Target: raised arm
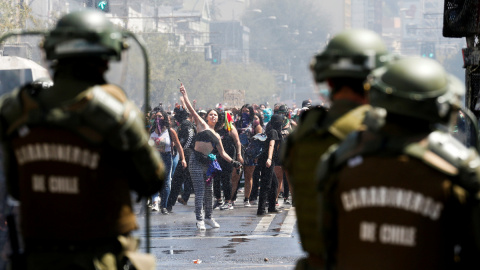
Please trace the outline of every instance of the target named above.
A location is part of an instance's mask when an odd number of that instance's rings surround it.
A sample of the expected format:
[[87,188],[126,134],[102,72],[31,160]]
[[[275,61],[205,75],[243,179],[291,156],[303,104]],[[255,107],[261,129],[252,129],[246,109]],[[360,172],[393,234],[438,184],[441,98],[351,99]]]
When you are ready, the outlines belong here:
[[186,90],[183,84],[181,82],[180,91],[183,97],[185,104],[187,107],[187,108],[192,115],[197,125],[197,129],[199,125],[202,125],[204,127],[207,125],[203,119],[197,114],[194,108],[191,104],[188,97]]

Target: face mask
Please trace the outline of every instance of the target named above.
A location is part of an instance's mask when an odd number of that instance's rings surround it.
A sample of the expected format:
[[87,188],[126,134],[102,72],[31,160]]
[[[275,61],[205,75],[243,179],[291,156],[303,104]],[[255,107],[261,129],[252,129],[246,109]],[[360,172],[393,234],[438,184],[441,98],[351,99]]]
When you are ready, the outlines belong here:
[[157,125],[160,129],[165,125],[164,119],[159,119],[157,117],[156,121]]
[[250,121],[249,116],[249,114],[247,113],[242,113],[242,128],[246,128],[248,125]]

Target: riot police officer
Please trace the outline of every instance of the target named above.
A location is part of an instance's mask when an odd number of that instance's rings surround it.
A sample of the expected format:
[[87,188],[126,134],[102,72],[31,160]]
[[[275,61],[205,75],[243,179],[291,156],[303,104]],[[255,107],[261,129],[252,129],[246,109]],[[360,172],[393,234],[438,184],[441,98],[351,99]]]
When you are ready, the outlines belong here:
[[51,88],[33,93],[25,86],[3,96],[0,101],[0,132],[9,194],[20,201],[21,231],[25,245],[26,269],[123,269],[126,260],[124,247],[135,243],[128,235],[138,227],[131,203],[130,190],[134,190],[141,196],[148,196],[161,189],[164,179],[164,167],[158,154],[149,144],[141,113],[120,88],[106,82],[104,75],[108,68],[108,60],[120,60],[122,52],[127,48],[122,34],[100,11],[78,11],[66,15],[59,20],[55,28],[46,34],[43,46],[47,60],[54,61],[54,84]]
[[322,240],[316,215],[317,211],[316,186],[314,181],[315,169],[320,156],[333,144],[341,141],[351,132],[361,127],[364,114],[368,109],[363,88],[363,83],[370,71],[374,68],[382,65],[390,59],[387,49],[380,37],[372,31],[356,29],[358,30],[347,30],[338,34],[330,41],[325,50],[314,57],[310,66],[314,78],[317,83],[327,82],[329,86],[332,105],[328,112],[323,108],[313,108],[303,113],[300,122],[292,134],[288,137],[286,145],[283,150],[283,165],[287,172],[293,188],[293,197],[298,220],[298,226],[303,248],[308,254],[308,258],[301,260],[297,263],[297,269],[321,269],[324,264],[323,252],[320,244]]
[[370,115],[386,115],[384,125],[369,126],[367,130],[353,133],[341,144],[323,156],[319,173],[321,223],[328,269],[479,269],[479,221],[480,159],[475,149],[468,149],[446,132],[436,130],[436,124],[444,126],[460,107],[460,94],[465,91],[462,84],[446,72],[440,64],[432,60],[423,58],[407,58],[392,62],[388,65],[373,71],[365,86],[369,93],[370,104],[376,108]]

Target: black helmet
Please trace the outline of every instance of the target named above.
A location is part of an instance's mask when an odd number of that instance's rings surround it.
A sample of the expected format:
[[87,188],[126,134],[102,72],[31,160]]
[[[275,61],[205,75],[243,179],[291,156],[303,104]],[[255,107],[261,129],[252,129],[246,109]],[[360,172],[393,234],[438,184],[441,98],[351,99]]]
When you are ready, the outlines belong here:
[[461,97],[465,92],[465,88],[461,82],[452,75],[448,74],[442,66],[434,60],[417,57],[411,57],[394,61],[387,65],[372,72],[364,86],[365,90],[370,92],[369,97],[371,106],[382,107],[393,113],[426,120],[432,123],[446,122],[449,120],[450,112],[460,108],[461,104]]
[[127,48],[122,32],[101,12],[92,10],[83,10],[81,11],[73,12],[66,15],[60,19],[54,29],[49,32],[46,36],[43,45],[46,55],[47,60],[90,56],[99,57],[110,60],[120,60],[122,50]]

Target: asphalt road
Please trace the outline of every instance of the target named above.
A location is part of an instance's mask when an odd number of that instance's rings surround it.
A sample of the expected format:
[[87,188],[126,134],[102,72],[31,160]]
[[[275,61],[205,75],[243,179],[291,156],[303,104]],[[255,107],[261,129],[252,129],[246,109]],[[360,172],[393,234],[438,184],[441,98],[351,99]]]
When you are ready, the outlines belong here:
[[[214,210],[213,218],[220,224],[220,228],[212,229],[207,225],[207,231],[200,231],[196,228],[194,210],[194,197],[190,198],[186,206],[177,203],[173,209],[174,212],[168,215],[164,215],[159,212],[152,212],[150,221],[151,235],[150,239],[151,253],[155,255],[157,260],[157,269],[294,269],[296,260],[304,255],[299,240],[296,224],[295,208],[287,205],[280,204],[284,211],[275,215],[256,217],[256,206],[244,207],[242,194],[240,194],[234,210]],[[136,234],[141,240],[145,251],[145,214],[141,205],[136,205],[137,216],[140,227]]]

